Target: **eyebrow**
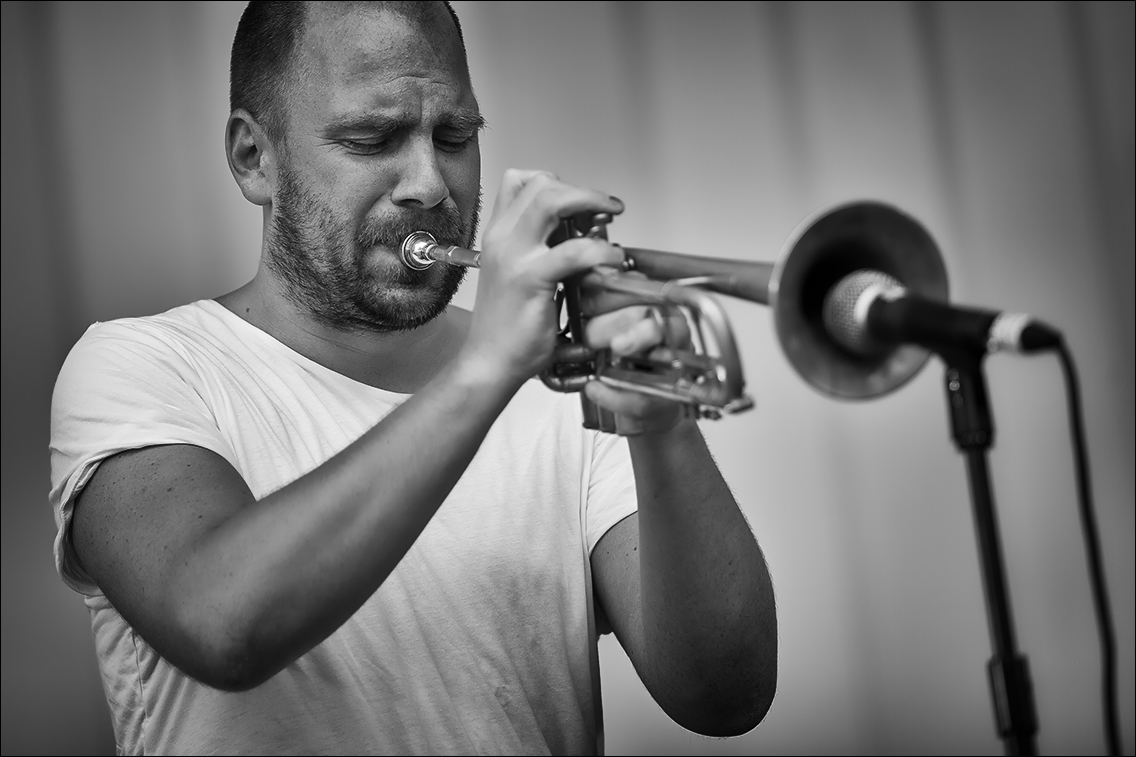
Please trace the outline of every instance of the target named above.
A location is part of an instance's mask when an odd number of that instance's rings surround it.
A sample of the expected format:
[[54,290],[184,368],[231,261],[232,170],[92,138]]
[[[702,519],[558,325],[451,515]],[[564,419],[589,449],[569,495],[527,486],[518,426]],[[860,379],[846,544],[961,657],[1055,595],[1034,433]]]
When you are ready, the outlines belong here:
[[[334,119],[325,125],[322,130],[326,135],[354,132],[392,133],[413,129],[419,122],[415,119],[403,116],[393,116],[375,112],[365,112],[348,114]],[[435,126],[461,132],[477,133],[486,127],[486,122],[483,116],[475,111],[455,111],[444,114]]]

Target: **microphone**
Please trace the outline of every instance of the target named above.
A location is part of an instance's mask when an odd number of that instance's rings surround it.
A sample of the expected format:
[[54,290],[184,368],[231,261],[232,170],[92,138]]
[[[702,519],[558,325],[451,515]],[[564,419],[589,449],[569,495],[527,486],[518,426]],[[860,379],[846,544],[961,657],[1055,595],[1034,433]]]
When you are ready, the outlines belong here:
[[881,355],[902,343],[915,343],[931,349],[944,348],[966,348],[981,354],[1004,350],[1022,353],[1031,353],[1059,346],[1061,333],[1029,315],[955,306],[911,295],[897,279],[878,270],[864,269],[849,274],[838,281],[824,297],[821,315],[824,328],[831,339],[843,349],[856,356],[873,357]]

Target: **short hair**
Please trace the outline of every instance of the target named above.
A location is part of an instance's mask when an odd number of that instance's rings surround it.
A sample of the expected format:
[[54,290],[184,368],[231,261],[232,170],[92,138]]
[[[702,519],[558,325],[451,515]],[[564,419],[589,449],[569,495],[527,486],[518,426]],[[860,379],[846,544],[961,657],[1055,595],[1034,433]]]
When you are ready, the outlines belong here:
[[[284,123],[280,101],[285,89],[288,76],[293,72],[294,54],[308,16],[307,3],[288,0],[251,0],[241,15],[232,45],[230,63],[230,112],[243,108],[259,122],[274,142],[284,137]],[[430,24],[428,3],[414,2],[378,2],[375,6],[389,9],[425,28]],[[464,64],[467,56],[460,21],[449,0],[442,1],[456,29]]]

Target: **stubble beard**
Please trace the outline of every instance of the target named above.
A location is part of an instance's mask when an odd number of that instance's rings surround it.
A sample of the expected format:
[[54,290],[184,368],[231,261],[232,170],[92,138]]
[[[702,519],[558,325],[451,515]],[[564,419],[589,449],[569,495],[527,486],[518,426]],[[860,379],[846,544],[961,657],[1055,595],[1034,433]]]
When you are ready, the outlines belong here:
[[466,268],[439,263],[426,271],[414,271],[393,260],[404,239],[413,231],[428,231],[444,246],[470,247],[477,231],[481,201],[479,193],[468,227],[454,208],[404,209],[397,218],[366,222],[356,233],[304,187],[293,172],[281,168],[266,248],[266,261],[295,303],[323,324],[342,331],[405,331],[421,327],[445,311],[466,276]]

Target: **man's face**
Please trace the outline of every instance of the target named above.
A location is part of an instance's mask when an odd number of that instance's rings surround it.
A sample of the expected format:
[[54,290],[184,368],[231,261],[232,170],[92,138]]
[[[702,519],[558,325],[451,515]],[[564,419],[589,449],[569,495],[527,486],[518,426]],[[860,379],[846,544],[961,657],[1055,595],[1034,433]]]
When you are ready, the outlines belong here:
[[363,9],[342,13],[328,4],[312,4],[307,27],[296,52],[295,81],[282,98],[285,140],[277,149],[277,177],[268,236],[268,261],[300,304],[322,321],[337,328],[390,331],[416,328],[442,313],[462,281],[465,270],[440,264],[420,273],[404,268],[397,254],[403,239],[414,230],[430,231],[444,245],[472,246],[480,204],[480,158],[478,134],[482,121],[453,28],[446,17],[435,31],[426,32],[395,13]]

